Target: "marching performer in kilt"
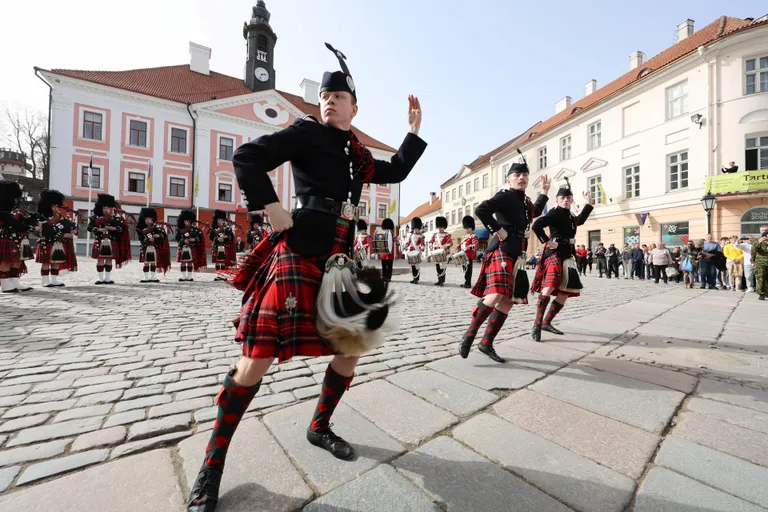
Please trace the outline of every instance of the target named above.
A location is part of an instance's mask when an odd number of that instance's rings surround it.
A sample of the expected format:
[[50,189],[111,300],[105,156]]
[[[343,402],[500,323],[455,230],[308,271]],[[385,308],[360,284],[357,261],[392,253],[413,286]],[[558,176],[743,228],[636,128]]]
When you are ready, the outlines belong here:
[[207,267],[207,263],[205,245],[202,231],[196,226],[196,216],[194,212],[190,210],[184,210],[180,214],[177,220],[177,232],[175,238],[178,244],[177,253],[177,262],[181,263],[182,278],[179,278],[179,282],[191,282],[195,280],[190,275],[193,271],[197,272],[199,269]]
[[250,251],[252,251],[268,234],[263,224],[263,217],[258,214],[253,214],[251,217],[251,227],[246,236],[246,240]]
[[473,269],[473,262],[476,256],[476,251],[479,246],[479,239],[474,232],[475,228],[475,219],[471,216],[468,215],[462,218],[462,225],[465,230],[465,234],[462,238],[460,245],[460,249],[466,254],[468,261],[464,269],[464,276],[465,282],[463,286],[465,288],[472,288],[471,284]]
[[[405,249],[406,257],[410,260],[413,255],[419,262],[426,249],[425,236],[420,233],[423,226],[422,220],[418,217],[414,217],[411,221],[411,235],[407,238]],[[410,262],[411,264],[413,278],[411,282],[413,284],[418,284],[420,276],[420,269],[419,264]]]
[[47,287],[61,287],[65,284],[57,281],[61,271],[77,271],[77,262],[73,239],[78,227],[75,223],[64,217],[64,196],[61,192],[54,190],[42,190],[37,210],[44,220],[41,224],[41,232],[37,247],[35,261],[41,264],[42,286]]
[[95,284],[114,284],[110,276],[114,263],[117,268],[130,259],[130,240],[125,221],[115,211],[116,206],[115,197],[103,193],[98,195],[87,229],[95,238],[92,246],[91,257],[97,260],[97,270],[99,277]]
[[[225,270],[236,265],[236,257],[235,238],[233,229],[229,226],[228,217],[225,211],[216,209],[214,213],[213,220],[213,225],[209,232],[209,237],[212,242],[212,262],[215,266],[215,270]],[[217,275],[214,280],[226,280]]]
[[157,214],[155,208],[142,208],[137,224],[136,229],[137,235],[141,244],[140,257],[140,261],[143,265],[144,279],[139,282],[144,283],[158,283],[155,273],[158,270],[164,274],[171,268],[169,241],[165,230],[161,227],[157,225]]
[[[531,332],[532,340],[541,341],[541,330],[558,335],[564,334],[550,324],[563,307],[568,297],[579,296],[582,287],[575,261],[575,238],[577,227],[584,224],[592,211],[594,201],[586,191],[583,195],[586,202],[578,217],[572,214],[570,208],[573,202],[573,196],[568,178],[565,185],[559,189],[556,197],[557,205],[544,216],[535,221],[532,228],[538,239],[545,244],[542,255],[539,261],[531,291],[540,293],[535,321]],[[556,296],[547,312],[546,309],[552,295]],[[550,235],[546,235],[544,227],[549,227]]]
[[494,351],[493,342],[504,323],[513,304],[526,304],[529,284],[525,268],[525,254],[531,222],[541,214],[546,204],[550,183],[547,176],[543,175],[541,181],[541,192],[534,204],[525,194],[529,179],[529,170],[526,163],[516,163],[511,165],[507,175],[508,189],[499,191],[495,196],[479,204],[476,210],[477,216],[494,236],[486,251],[477,281],[471,293],[481,299],[473,310],[471,322],[461,341],[459,352],[462,358],[466,358],[481,326],[488,318],[488,324],[478,350],[497,362],[506,362]]
[[391,282],[394,261],[397,257],[398,243],[396,243],[395,226],[391,218],[385,218],[382,222],[381,229],[390,232],[391,240],[393,241],[391,253],[383,253],[379,255],[381,262],[382,272],[382,276],[385,282],[387,283]]
[[448,251],[453,246],[452,236],[444,231],[448,226],[448,222],[445,217],[439,216],[435,218],[435,225],[439,231],[432,236],[429,244],[430,252],[435,262],[438,280],[435,284],[437,286],[443,286],[446,280]]
[[[17,201],[22,195],[20,185],[15,182],[0,180],[0,290],[4,293],[16,293],[20,291],[30,291],[32,287],[24,287],[19,284],[19,276],[23,267],[22,248],[22,241],[26,239],[24,233],[29,230],[33,217],[26,215],[17,206]],[[25,248],[29,251],[28,239]]]
[[[409,95],[408,118],[410,131],[391,161],[377,161],[349,128],[358,108],[354,84],[340,53],[335,51],[344,71],[324,74],[320,90],[321,122],[307,116],[277,133],[265,135],[241,146],[234,154],[233,163],[246,206],[252,210],[266,209],[275,232],[258,246],[240,268],[232,285],[245,291],[236,339],[242,343],[243,357],[227,375],[216,401],[220,410],[201,470],[191,492],[188,512],[214,511],[228,445],[240,420],[258,390],[263,376],[276,356],[281,363],[296,355],[307,356],[333,355],[325,375],[318,404],[307,431],[307,440],[345,461],[354,457],[354,448],[330,429],[331,416],[345,391],[349,388],[359,356],[384,342],[378,328],[384,324],[391,299],[376,269],[356,270],[352,257],[356,210],[364,183],[399,183],[407,177],[427,145],[418,137],[421,115],[418,99]],[[293,215],[282,207],[267,173],[290,160],[299,204]],[[357,287],[362,282],[369,291]]]
[[359,269],[362,269],[364,265],[363,262],[369,259],[372,243],[372,239],[368,231],[368,226],[364,219],[357,220],[357,234],[355,238],[354,252],[356,263]]

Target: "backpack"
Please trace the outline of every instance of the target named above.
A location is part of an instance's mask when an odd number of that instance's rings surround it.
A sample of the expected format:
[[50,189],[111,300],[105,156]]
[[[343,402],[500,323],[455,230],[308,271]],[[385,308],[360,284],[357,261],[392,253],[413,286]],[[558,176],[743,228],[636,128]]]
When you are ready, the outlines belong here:
[[683,261],[681,265],[683,271],[688,272],[692,272],[693,270],[693,266],[689,257],[686,257]]

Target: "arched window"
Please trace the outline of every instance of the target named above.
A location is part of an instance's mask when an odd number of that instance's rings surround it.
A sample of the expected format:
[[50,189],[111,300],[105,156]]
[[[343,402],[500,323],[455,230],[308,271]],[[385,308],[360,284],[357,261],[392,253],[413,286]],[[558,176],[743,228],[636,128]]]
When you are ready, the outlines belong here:
[[257,49],[261,51],[267,51],[267,38],[265,35],[261,34],[259,36],[258,34],[257,45]]
[[768,225],[768,207],[762,206],[753,208],[744,213],[741,218],[741,235],[760,235],[760,226]]

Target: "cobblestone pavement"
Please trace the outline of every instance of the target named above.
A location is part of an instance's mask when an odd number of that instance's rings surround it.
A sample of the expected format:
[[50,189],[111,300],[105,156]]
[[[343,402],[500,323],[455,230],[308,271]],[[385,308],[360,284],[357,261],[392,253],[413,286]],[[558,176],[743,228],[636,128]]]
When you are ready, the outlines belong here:
[[[768,305],[751,293],[687,290],[678,285],[586,277],[583,297],[571,300],[555,321],[566,336],[544,335],[544,343],[533,343],[528,336],[535,306],[516,306],[497,339],[497,351],[509,361],[500,365],[473,350],[466,361],[455,353],[476,299],[458,285],[459,272],[451,267],[446,288],[435,287],[435,268],[423,267],[421,285],[410,285],[410,274],[395,274],[400,327],[381,349],[362,358],[353,385],[334,415],[335,430],[355,445],[359,456],[351,462],[340,462],[303,439],[328,358],[297,358],[271,369],[234,439],[222,485],[221,511],[401,511],[405,510],[492,511],[745,511],[768,510],[768,338],[764,326]],[[81,271],[63,277],[66,288],[40,288],[37,264],[23,281],[36,287],[33,292],[0,296],[0,511],[57,510],[64,511],[180,511],[200,463],[215,415],[214,399],[226,370],[241,354],[229,322],[238,312],[239,292],[203,273],[192,283],[179,283],[175,270],[160,284],[141,284],[138,264],[113,272],[114,286],[96,286],[92,261],[82,260]]]

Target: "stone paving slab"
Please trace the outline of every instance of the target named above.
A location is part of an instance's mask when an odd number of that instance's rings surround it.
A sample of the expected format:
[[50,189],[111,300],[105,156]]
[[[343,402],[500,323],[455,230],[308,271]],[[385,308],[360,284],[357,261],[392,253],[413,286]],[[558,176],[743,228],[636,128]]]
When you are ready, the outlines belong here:
[[656,435],[535,392],[523,389],[493,406],[493,410],[502,418],[514,424],[623,474],[635,479],[641,477],[647,462],[651,459],[659,441]]
[[109,450],[103,449],[99,449],[70,455],[58,459],[37,463],[25,469],[17,481],[16,485],[22,485],[52,476],[58,475],[98,463],[106,460]]
[[544,373],[519,365],[509,361],[502,364],[495,362],[483,354],[473,350],[466,359],[456,356],[429,363],[427,367],[486,390],[501,389],[519,389],[544,376]]
[[11,512],[50,512],[54,503],[56,512],[183,512],[185,504],[174,470],[169,450],[157,450],[93,468],[0,497],[0,510]]
[[381,465],[372,470],[334,490],[303,508],[303,512],[329,512],[333,511],[356,512],[440,512],[441,509],[418,488],[389,465]]
[[768,391],[762,391],[742,385],[733,384],[707,379],[702,379],[697,389],[696,394],[702,397],[753,409],[768,414]]
[[522,336],[515,337],[509,340],[502,341],[497,348],[504,347],[513,347],[529,353],[537,354],[544,357],[544,361],[554,360],[561,361],[565,363],[572,362],[580,358],[584,357],[584,353],[580,351],[567,348],[555,344],[535,342],[531,339],[529,333]]
[[566,512],[570,509],[557,501],[452,439],[448,437],[439,437],[422,446],[416,451],[409,453],[398,459],[393,463],[399,471],[445,506],[448,512],[470,511],[477,512],[525,512],[529,511],[546,512]]
[[0,492],[5,491],[11,484],[22,468],[21,466],[11,466],[11,467],[0,469]]
[[[267,510],[277,512],[298,510],[313,497],[312,491],[304,482],[301,476],[291,463],[276,441],[258,419],[250,419],[242,422],[232,440],[225,470],[221,485],[220,496],[217,512],[249,512],[255,510]],[[179,454],[183,462],[183,471],[189,488],[191,488],[205,456],[205,451],[211,433],[203,433],[186,439],[179,444]]]
[[24,430],[19,433],[8,443],[8,447],[12,447],[42,441],[46,441],[58,438],[85,433],[98,429],[102,421],[102,417],[73,420],[30,428]]
[[677,407],[684,397],[682,393],[652,384],[605,372],[601,372],[581,365],[572,365],[534,384],[531,389],[603,415],[655,433],[661,433],[668,423]]
[[765,512],[763,508],[753,505],[728,494],[718,491],[691,479],[664,468],[655,467],[651,469],[639,489],[634,508],[634,512]]
[[673,389],[687,394],[693,391],[698,381],[696,377],[682,373],[663,369],[615,358],[594,356],[585,357],[579,364],[597,370],[604,371]]
[[456,428],[453,433],[455,438],[533,484],[578,510],[589,511],[621,512],[631,500],[635,485],[633,480],[569,450],[489,414],[483,413]]
[[567,362],[551,357],[527,351],[519,348],[512,343],[507,343],[494,345],[498,354],[509,362],[546,373],[551,373],[567,365]]
[[432,403],[458,416],[466,416],[484,408],[497,400],[499,396],[455,379],[438,372],[424,369],[418,369],[400,373],[387,377],[387,380],[411,393],[415,394]]
[[761,467],[743,460],[673,436],[668,436],[663,442],[655,460],[656,464],[669,468],[710,486],[756,504],[768,508],[768,468]]
[[679,416],[678,424],[672,431],[673,435],[707,446],[716,450],[730,454],[760,465],[768,466],[768,435],[731,424],[707,415],[687,412]]
[[311,485],[323,494],[353,479],[376,466],[380,462],[389,461],[404,451],[404,447],[385,433],[371,422],[343,402],[339,404],[334,413],[334,432],[346,440],[355,448],[357,455],[353,461],[341,461],[323,449],[312,445],[306,440],[306,431],[315,408],[315,402],[304,402],[264,415],[264,422],[271,432]]
[[686,403],[686,410],[701,414],[705,414],[742,427],[768,434],[768,414],[742,407],[726,404],[712,400],[694,397]]

